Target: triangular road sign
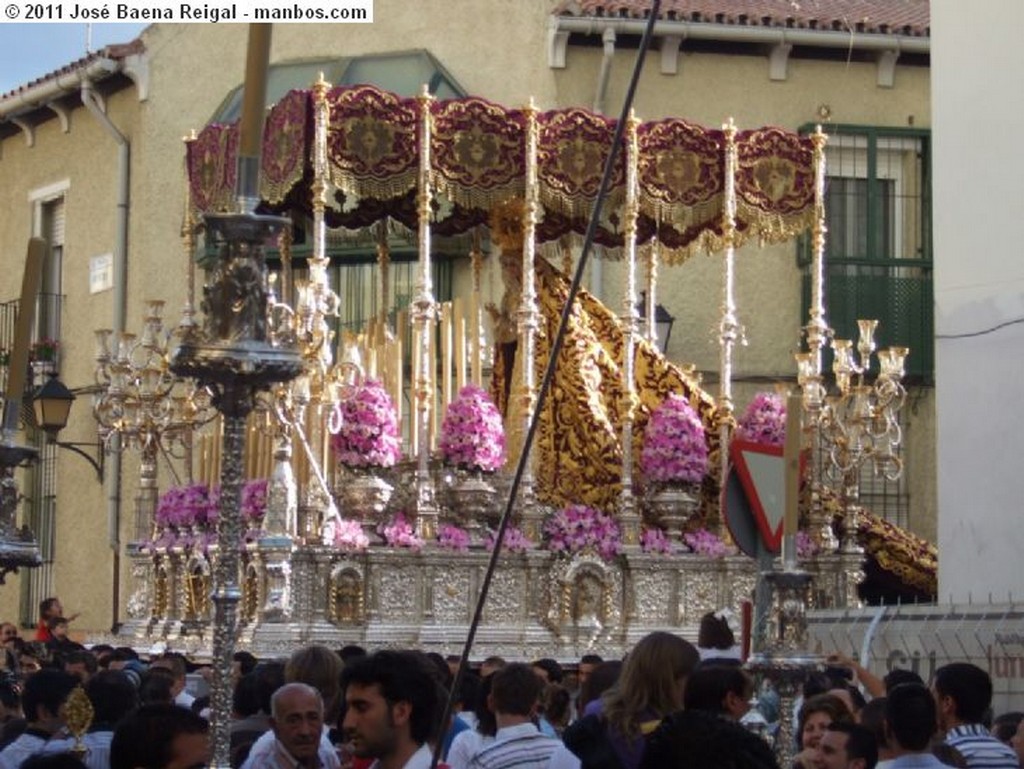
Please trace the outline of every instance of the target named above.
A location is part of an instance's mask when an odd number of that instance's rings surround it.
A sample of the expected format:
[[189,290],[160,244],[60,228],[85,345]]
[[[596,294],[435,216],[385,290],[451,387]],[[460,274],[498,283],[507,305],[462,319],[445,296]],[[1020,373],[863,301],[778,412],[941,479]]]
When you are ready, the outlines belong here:
[[746,494],[757,526],[767,550],[776,554],[781,548],[785,508],[785,494],[784,451],[782,446],[759,444],[741,440],[733,440],[730,449],[733,466]]

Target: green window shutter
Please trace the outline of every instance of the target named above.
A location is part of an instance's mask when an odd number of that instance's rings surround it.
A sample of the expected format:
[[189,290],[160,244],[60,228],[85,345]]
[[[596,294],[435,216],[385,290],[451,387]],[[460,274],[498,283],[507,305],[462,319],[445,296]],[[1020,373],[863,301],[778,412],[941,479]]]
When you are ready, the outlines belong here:
[[[898,345],[911,348],[907,363],[907,382],[913,384],[934,383],[933,296],[931,237],[930,132],[913,129],[835,126],[830,129],[826,158],[826,213],[825,296],[827,321],[838,338],[857,339],[857,318],[878,318],[878,347]],[[798,243],[798,262],[803,274],[801,324],[808,316],[810,297],[810,238],[804,237]],[[831,366],[831,356],[826,352],[825,366]]]

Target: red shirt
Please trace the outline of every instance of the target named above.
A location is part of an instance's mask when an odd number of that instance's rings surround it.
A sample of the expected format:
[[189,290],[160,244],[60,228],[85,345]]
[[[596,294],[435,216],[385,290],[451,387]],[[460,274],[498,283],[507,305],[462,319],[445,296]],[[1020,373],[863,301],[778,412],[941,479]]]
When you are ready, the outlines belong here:
[[44,642],[48,642],[52,640],[52,636],[49,630],[47,621],[41,618],[37,626],[35,640]]

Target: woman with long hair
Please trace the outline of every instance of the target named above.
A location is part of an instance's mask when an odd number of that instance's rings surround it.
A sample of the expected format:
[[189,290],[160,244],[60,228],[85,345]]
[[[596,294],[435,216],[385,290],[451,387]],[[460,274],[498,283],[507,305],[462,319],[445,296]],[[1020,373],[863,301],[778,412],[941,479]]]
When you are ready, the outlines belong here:
[[643,756],[646,736],[654,730],[663,718],[681,708],[686,679],[698,664],[699,656],[695,647],[686,640],[667,632],[657,631],[641,639],[627,656],[618,680],[600,699],[587,707],[589,713],[569,727],[564,734],[565,747],[556,752],[549,766],[553,769],[637,769]]

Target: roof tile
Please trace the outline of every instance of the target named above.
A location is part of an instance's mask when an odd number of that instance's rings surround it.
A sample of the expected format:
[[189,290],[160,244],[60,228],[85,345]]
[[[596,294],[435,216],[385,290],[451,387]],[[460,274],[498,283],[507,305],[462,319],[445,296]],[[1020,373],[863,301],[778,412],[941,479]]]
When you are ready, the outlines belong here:
[[[660,17],[666,20],[700,23],[839,31],[856,33],[930,37],[930,0],[663,0]],[[559,0],[554,11],[555,15],[574,17],[643,19],[650,13],[651,0]]]
[[108,45],[102,49],[88,54],[61,67],[23,84],[12,90],[5,93],[0,93],[0,100],[29,90],[40,84],[60,76],[70,74],[94,61],[105,58],[116,60],[123,59],[133,54],[140,53],[146,49],[141,38],[137,38],[127,43]]

